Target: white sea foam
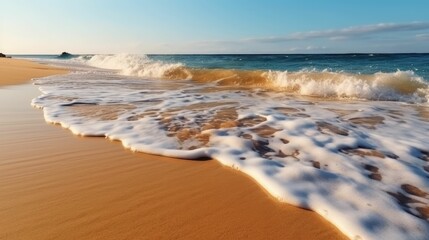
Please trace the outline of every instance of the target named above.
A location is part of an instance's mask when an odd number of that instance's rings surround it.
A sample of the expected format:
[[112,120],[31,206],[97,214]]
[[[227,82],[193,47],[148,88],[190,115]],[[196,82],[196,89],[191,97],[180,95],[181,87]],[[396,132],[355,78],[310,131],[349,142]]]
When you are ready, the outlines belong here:
[[[65,76],[53,76],[36,81],[43,94],[32,101],[32,105],[43,109],[46,121],[60,124],[75,134],[87,136],[102,136],[114,140],[120,140],[125,147],[132,150],[181,158],[197,159],[203,157],[213,158],[225,165],[240,170],[253,178],[275,197],[281,201],[314,210],[331,222],[352,239],[426,239],[429,234],[429,222],[420,218],[418,209],[429,205],[428,195],[420,196],[410,194],[403,188],[409,184],[429,194],[428,173],[425,169],[429,155],[428,118],[429,108],[425,105],[376,101],[330,101],[298,99],[282,92],[261,90],[231,90],[220,88],[216,91],[207,91],[216,87],[216,83],[196,84],[191,81],[165,81],[118,76],[104,72],[82,70]],[[222,110],[237,109],[237,122],[245,123],[222,128],[203,128],[206,124]],[[185,141],[173,133],[180,129],[198,129],[199,135],[191,135]],[[394,195],[401,194],[414,200],[400,205]],[[416,77],[410,72],[398,72],[389,74],[398,78]],[[345,86],[332,90],[332,86],[326,86],[326,91],[356,91]],[[377,84],[382,85],[388,74],[376,74]],[[263,119],[253,124],[246,124],[244,119]],[[276,129],[267,135],[261,134],[260,129]],[[206,144],[201,140],[200,135],[210,136]],[[106,109],[112,113],[115,117],[105,118]],[[312,86],[309,82],[308,87],[316,90],[324,86]],[[362,84],[357,91],[372,87]],[[278,84],[287,84],[282,79]]]

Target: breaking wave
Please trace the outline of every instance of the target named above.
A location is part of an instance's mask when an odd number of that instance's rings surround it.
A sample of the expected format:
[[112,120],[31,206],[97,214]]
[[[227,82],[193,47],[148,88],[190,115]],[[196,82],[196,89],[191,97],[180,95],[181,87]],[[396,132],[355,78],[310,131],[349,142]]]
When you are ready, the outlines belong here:
[[345,98],[384,101],[428,102],[429,96],[429,84],[412,71],[380,72],[372,74],[359,74],[343,72],[335,72],[327,70],[320,71],[313,69],[305,69],[293,72],[289,71],[238,70],[234,69],[205,69],[188,67],[181,63],[169,63],[161,61],[156,61],[145,55],[117,54],[119,55],[95,55],[89,58],[80,58],[80,60],[91,66],[102,68],[118,70],[122,75],[174,80],[192,80],[200,82],[215,83],[222,86],[232,86],[244,88],[262,88],[294,94],[325,98]]
[[179,63],[170,64],[159,61],[155,61],[151,60],[148,56],[144,55],[118,54],[116,55],[95,55],[89,58],[87,57],[81,57],[79,60],[91,66],[95,67],[115,70],[119,70],[122,75],[143,77],[152,78],[164,78],[167,73],[183,67],[183,65]]

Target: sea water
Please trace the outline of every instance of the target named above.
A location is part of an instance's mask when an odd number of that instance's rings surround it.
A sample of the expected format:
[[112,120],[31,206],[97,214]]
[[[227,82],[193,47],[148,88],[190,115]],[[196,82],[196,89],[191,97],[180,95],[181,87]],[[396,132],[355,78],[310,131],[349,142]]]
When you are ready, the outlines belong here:
[[120,141],[129,150],[187,159],[213,158],[223,164],[249,175],[278,200],[316,211],[352,239],[429,239],[429,233],[429,83],[429,54],[354,54],[332,55],[140,55],[120,54],[115,55],[82,55],[69,59],[60,59],[54,56],[24,56],[41,62],[70,68],[71,74],[37,79],[35,83],[43,93],[32,101],[33,106],[43,109],[46,121],[59,124],[76,134],[86,136],[98,136]]

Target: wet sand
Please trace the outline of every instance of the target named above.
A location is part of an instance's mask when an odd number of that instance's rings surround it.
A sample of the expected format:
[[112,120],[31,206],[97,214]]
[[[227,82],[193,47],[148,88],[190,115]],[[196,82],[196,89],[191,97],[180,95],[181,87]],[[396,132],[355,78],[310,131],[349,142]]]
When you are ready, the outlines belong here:
[[[66,129],[44,123],[42,110],[31,109],[30,99],[40,94],[35,86],[24,85],[0,88],[0,133],[0,239],[346,239],[337,229],[315,213],[275,201],[256,183],[248,177],[213,160],[201,161],[182,160],[131,152],[122,148],[120,143],[98,138],[85,138],[74,136]],[[5,75],[0,72],[2,83]]]

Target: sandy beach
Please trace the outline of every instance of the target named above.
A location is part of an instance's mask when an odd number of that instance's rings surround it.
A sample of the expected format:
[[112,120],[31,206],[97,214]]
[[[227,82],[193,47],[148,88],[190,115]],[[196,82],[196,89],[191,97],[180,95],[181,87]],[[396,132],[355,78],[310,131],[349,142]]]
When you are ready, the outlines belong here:
[[131,152],[122,148],[120,143],[100,138],[85,138],[72,135],[69,131],[57,126],[46,124],[43,118],[43,112],[30,106],[30,100],[40,94],[36,87],[29,83],[30,78],[65,73],[65,71],[23,60],[0,59],[0,81],[2,85],[25,84],[0,88],[0,110],[2,114],[0,118],[0,233],[0,239],[209,239],[346,239],[339,231],[316,213],[278,202],[267,194],[257,183],[238,171],[222,166],[214,160],[200,161],[182,160]]
[[29,79],[34,78],[47,76],[52,75],[63,74],[67,72],[67,70],[57,68],[53,68],[45,65],[39,64],[29,61],[17,59],[0,58],[0,86],[17,84],[28,83]]

